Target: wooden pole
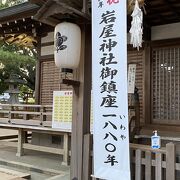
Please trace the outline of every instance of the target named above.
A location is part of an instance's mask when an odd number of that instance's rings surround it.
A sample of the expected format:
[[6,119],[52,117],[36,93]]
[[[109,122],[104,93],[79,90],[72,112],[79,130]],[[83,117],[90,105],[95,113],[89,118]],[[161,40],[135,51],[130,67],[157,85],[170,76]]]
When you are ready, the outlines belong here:
[[71,179],[74,179],[83,180],[83,153],[84,135],[90,133],[90,113],[91,91],[91,29],[90,25],[83,25],[81,29],[82,31],[82,38],[81,55],[81,59],[79,67],[79,74],[78,81],[80,81],[80,85],[78,89],[78,87],[74,87],[73,104],[73,117],[72,122],[71,155]]

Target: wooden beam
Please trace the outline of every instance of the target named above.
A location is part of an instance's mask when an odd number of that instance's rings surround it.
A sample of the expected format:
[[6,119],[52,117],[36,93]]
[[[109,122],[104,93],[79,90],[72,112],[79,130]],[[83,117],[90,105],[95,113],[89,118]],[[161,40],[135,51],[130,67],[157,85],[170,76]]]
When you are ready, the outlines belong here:
[[88,14],[88,1],[87,0],[83,0],[83,7],[82,12],[86,14]]
[[[80,18],[84,18],[85,19],[90,20],[91,18],[88,14],[81,11],[81,9],[79,9],[73,4],[69,1],[60,0],[62,1],[56,0],[48,0],[41,8],[34,17],[36,19],[39,21],[41,21],[50,25],[54,26],[60,22],[62,17],[65,18],[66,18],[65,14],[70,14],[72,19],[73,16],[77,18],[76,19]],[[59,14],[58,18],[56,18],[53,16],[57,14]]]
[[42,6],[35,15],[34,18],[35,19],[39,20],[40,19],[45,15],[45,13],[50,6],[52,5],[52,1],[48,0],[47,2],[42,5]]
[[[75,6],[81,8],[82,6],[82,0],[66,0],[66,2],[74,4]],[[29,0],[30,2],[31,3],[41,5],[41,6],[45,3],[47,2],[44,0]]]
[[58,4],[63,8],[65,8],[69,11],[71,11],[76,14],[79,15],[79,16],[84,18],[90,20],[91,18],[88,14],[81,11],[73,7],[72,7],[69,5],[65,3],[60,2],[57,0],[53,0],[56,1],[57,5]]
[[14,28],[23,26],[32,27],[32,23],[34,27],[40,26],[38,21],[34,20],[30,18],[26,18],[26,19],[24,22],[22,19],[17,21],[10,22],[9,25],[5,24],[2,24],[2,28],[5,28],[3,29],[8,28]]
[[45,19],[40,19],[40,21],[51,26],[55,27],[59,22],[59,20],[56,20],[56,19],[52,17],[49,17]]
[[74,12],[68,11],[67,10],[63,5],[63,7],[54,2],[53,4],[50,0],[51,4],[47,5],[49,4],[46,5],[50,7],[42,7],[42,11],[43,9],[45,13],[42,15],[41,13],[41,19],[45,19],[49,17],[51,17],[56,14],[65,14],[70,13],[70,14]]
[[80,81],[78,81],[67,79],[61,79],[60,85],[61,84],[67,84],[69,86],[70,85],[74,87],[79,87],[80,85]]
[[6,9],[2,9],[0,12],[0,23],[3,24],[8,22],[11,23],[9,22],[14,22],[16,19],[16,21],[23,18],[27,18],[32,16],[36,13],[39,8],[39,6],[31,4],[27,2],[28,3],[25,3],[12,7]]
[[176,15],[175,16],[179,17],[177,18],[179,19],[180,18],[180,14],[178,10],[177,11],[176,6],[172,5],[174,4],[168,0],[164,0],[164,1],[167,5],[168,7],[171,11],[172,12]]
[[43,0],[29,0],[30,3],[35,4],[41,5],[45,3],[47,1]]
[[17,147],[17,142],[6,141],[2,141],[1,139],[0,144],[1,147],[4,146]]
[[83,0],[56,0],[56,1],[61,3],[65,3],[71,6],[72,7],[74,7],[78,9],[82,9],[83,7]]
[[18,138],[18,135],[7,135],[3,136],[0,136],[0,140],[4,140],[7,139],[5,140],[10,139],[14,139]]
[[[35,21],[36,20],[30,21],[28,19],[28,23],[27,21],[23,23],[22,21],[18,21],[17,23],[10,23],[9,27],[6,25],[4,23],[0,29],[0,34],[20,34],[24,33],[29,35],[33,35],[33,29],[37,29],[37,33],[41,32],[43,34],[50,31],[53,31],[52,22],[53,22],[51,19],[51,23],[49,27],[49,25],[45,25],[45,24],[40,25],[39,22]],[[59,22],[59,21],[55,20],[57,21],[53,24],[53,26]],[[26,28],[23,27],[26,26]],[[33,27],[32,25],[33,23]]]
[[64,153],[64,149],[55,148],[42,146],[35,145],[26,143],[24,143],[22,147],[25,149],[27,149],[37,151],[46,152],[55,154],[59,154],[63,155]]

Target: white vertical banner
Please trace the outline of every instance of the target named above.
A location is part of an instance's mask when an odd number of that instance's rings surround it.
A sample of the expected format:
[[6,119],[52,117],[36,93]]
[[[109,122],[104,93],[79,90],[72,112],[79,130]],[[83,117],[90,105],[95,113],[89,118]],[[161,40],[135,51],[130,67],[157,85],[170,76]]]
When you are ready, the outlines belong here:
[[134,94],[135,85],[135,81],[136,69],[136,64],[129,64],[128,71],[128,93]]
[[130,180],[129,144],[128,119],[127,81],[127,27],[126,0],[92,0],[92,28],[93,50],[92,55],[93,77],[93,116],[94,156],[94,176],[97,178],[111,180]]

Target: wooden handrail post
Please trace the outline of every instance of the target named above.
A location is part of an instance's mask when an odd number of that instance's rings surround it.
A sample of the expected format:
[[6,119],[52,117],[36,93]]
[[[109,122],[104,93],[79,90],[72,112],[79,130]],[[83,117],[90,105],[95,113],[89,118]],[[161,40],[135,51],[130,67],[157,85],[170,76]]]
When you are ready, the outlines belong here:
[[68,133],[64,133],[63,138],[63,147],[64,151],[63,156],[63,160],[62,165],[64,165],[68,166],[69,162],[68,164],[69,156],[69,146],[68,137],[69,139]]
[[43,106],[41,106],[40,111],[41,112],[40,119],[41,122],[46,121],[46,118],[43,113],[45,112],[45,107]]
[[12,117],[13,119],[13,113],[12,115],[13,107],[14,106],[10,106],[10,107],[8,115],[8,121],[10,124]]
[[176,152],[174,143],[171,142],[171,143],[166,144],[166,179],[169,180],[175,180],[175,172],[176,156]]

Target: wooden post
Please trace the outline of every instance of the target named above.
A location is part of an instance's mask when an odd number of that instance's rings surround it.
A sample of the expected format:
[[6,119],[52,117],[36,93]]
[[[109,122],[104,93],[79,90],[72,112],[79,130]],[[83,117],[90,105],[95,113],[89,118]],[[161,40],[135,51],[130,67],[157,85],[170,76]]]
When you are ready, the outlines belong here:
[[[81,55],[81,59],[78,72],[79,74],[78,81],[80,81],[79,93],[77,93],[77,88],[78,87],[74,88],[73,99],[73,113],[72,126],[71,147],[71,179],[74,179],[83,180],[83,170],[83,166],[86,166],[88,164],[83,165],[83,153],[84,135],[86,134],[90,134],[90,113],[91,91],[91,39],[91,29],[90,25],[83,25],[81,29],[82,31],[82,38]],[[89,174],[85,175],[84,176],[89,176],[87,175]]]
[[18,132],[18,144],[16,156],[20,157],[20,156],[24,155],[24,152],[23,145],[25,142],[25,131],[24,133],[23,129],[19,129]]
[[41,70],[40,72],[41,67],[39,66],[41,66],[40,62],[41,54],[41,35],[38,34],[37,37],[37,51],[38,57],[36,63],[36,74],[35,78],[36,76],[35,83],[35,104],[40,104],[40,82]]
[[63,150],[64,148],[63,160],[62,165],[66,165],[67,166],[68,165],[69,157],[69,149],[68,142],[69,144],[68,137],[68,133],[64,133],[63,138]]
[[14,110],[13,106],[10,106],[10,109],[8,115],[8,123],[11,123],[12,118],[14,118],[14,115],[13,117],[12,111]]
[[28,114],[23,114],[23,120],[28,120]]
[[[23,120],[28,120],[29,118],[29,114],[23,114]],[[23,111],[29,112],[28,111],[28,107],[23,107]]]
[[151,75],[150,66],[151,52],[150,45],[148,44],[146,44],[146,46],[144,50],[144,54],[143,69],[144,69],[143,74],[144,88],[143,86],[144,92],[144,97],[143,99],[144,103],[143,101],[144,106],[143,111],[143,116],[145,120],[146,125],[147,124],[150,124],[151,118],[151,105],[150,107],[151,101]]
[[175,159],[176,154],[174,153],[176,153],[175,146],[173,143],[168,143],[166,146],[166,180],[175,180],[175,169],[176,157]]
[[156,156],[156,160],[155,173],[155,179],[158,180],[162,180],[162,154],[160,153],[156,153],[155,158]]
[[146,161],[145,166],[145,179],[147,180],[151,180],[151,167],[152,163],[151,152],[150,151],[146,151],[145,154],[145,163]]
[[136,132],[134,133],[139,134],[140,132],[140,104],[139,99],[135,101],[135,128]]
[[44,120],[45,121],[46,121],[46,117],[43,113],[45,112],[45,108],[46,107],[42,106],[40,108],[41,115],[40,113],[40,120],[42,124]]
[[83,156],[83,165],[84,163],[83,168],[83,180],[89,180],[90,178],[91,173],[90,168],[91,168],[90,163],[89,164],[91,157],[90,159],[91,147],[91,143],[90,145],[91,141],[90,143],[91,139],[91,135],[90,134],[86,134],[85,136],[84,134],[84,141]]
[[139,149],[137,149],[135,155],[136,153],[135,160],[135,180],[141,180],[141,150]]

